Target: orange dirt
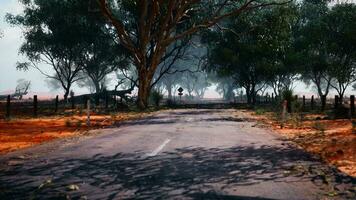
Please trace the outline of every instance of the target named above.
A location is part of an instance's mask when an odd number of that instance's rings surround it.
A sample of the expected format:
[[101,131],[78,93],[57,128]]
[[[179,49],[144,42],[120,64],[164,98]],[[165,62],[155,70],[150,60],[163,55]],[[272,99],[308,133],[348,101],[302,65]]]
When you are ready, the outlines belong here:
[[288,120],[281,129],[281,123],[273,117],[273,113],[266,113],[262,115],[257,115],[251,112],[255,119],[256,119],[270,125],[278,133],[296,142],[300,146],[309,152],[320,155],[325,161],[338,167],[342,171],[352,176],[356,177],[356,133],[352,126],[351,120],[346,119],[334,120],[318,120],[317,118],[321,119],[326,116],[316,115],[306,115],[303,119],[296,122],[296,120]]
[[114,122],[140,118],[146,114],[130,113],[126,113],[118,115],[95,115],[91,116],[91,127],[86,127],[86,116],[57,117],[53,118],[25,119],[16,119],[9,121],[0,120],[0,154],[28,147],[45,142],[60,138],[70,137],[82,134],[84,132],[91,129],[96,129],[112,125]]

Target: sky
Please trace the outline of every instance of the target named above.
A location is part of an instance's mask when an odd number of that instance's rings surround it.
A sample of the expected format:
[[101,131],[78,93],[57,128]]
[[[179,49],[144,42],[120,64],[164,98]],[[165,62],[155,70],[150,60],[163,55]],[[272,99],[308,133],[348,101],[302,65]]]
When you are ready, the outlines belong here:
[[[18,54],[18,51],[21,45],[24,41],[20,27],[13,27],[6,23],[5,18],[6,13],[17,14],[21,13],[22,7],[18,0],[0,0],[0,29],[3,33],[4,37],[0,39],[0,94],[7,94],[14,90],[18,79],[25,79],[31,81],[31,87],[30,92],[45,96],[54,96],[63,92],[60,89],[55,91],[51,91],[46,82],[46,78],[34,69],[32,69],[26,72],[16,70],[16,63],[26,61],[25,57]],[[300,83],[295,84],[295,92],[298,94],[305,94],[308,96],[313,93],[313,88],[306,88],[305,84],[298,82]],[[207,91],[205,97],[210,98],[216,98],[220,96],[215,90],[215,86],[211,86]],[[73,89],[76,93],[76,94],[87,93],[87,89],[80,88],[75,86]],[[349,88],[348,93],[355,92],[350,89]],[[43,64],[42,67],[47,68]],[[331,91],[331,95],[335,94]]]
[[35,70],[31,70],[27,72],[17,71],[16,68],[16,62],[20,61],[26,61],[26,58],[18,54],[19,49],[24,40],[22,36],[22,30],[18,27],[13,27],[6,23],[5,18],[6,13],[17,14],[21,13],[22,9],[21,5],[18,2],[18,0],[0,0],[0,29],[3,33],[3,38],[0,39],[0,93],[6,93],[16,87],[16,83],[18,79],[23,79],[30,80],[32,85],[31,90],[39,92],[50,92],[45,82],[45,78]]

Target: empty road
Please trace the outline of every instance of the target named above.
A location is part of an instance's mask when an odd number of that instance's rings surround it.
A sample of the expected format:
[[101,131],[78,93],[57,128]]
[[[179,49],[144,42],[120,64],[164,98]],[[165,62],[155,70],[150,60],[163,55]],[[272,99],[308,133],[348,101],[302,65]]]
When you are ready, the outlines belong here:
[[286,199],[290,200],[303,199],[356,199],[356,181],[323,163],[319,159],[304,152],[268,129],[262,127],[242,111],[235,111],[230,109],[210,110],[165,110],[150,118],[118,124],[115,128],[100,130],[100,134],[92,134],[87,136],[57,141],[0,156],[0,199],[166,199]]

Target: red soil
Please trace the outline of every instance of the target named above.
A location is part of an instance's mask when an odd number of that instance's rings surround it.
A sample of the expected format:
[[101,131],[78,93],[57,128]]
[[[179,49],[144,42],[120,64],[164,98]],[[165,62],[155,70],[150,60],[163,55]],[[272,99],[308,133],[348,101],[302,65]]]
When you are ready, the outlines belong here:
[[59,138],[72,137],[83,133],[90,129],[96,129],[111,125],[115,122],[138,118],[144,114],[130,113],[115,115],[117,116],[99,115],[91,116],[91,127],[86,127],[86,117],[84,116],[61,117],[51,118],[27,119],[17,119],[9,121],[0,120],[0,154],[28,147]]
[[301,147],[307,151],[321,156],[325,161],[338,167],[342,171],[352,176],[356,177],[356,135],[355,130],[352,126],[351,120],[346,119],[336,120],[317,120],[317,117],[323,117],[325,116],[308,115],[304,116],[304,120],[300,121],[296,124],[295,121],[287,121],[281,129],[280,122],[274,118],[272,113],[266,113],[263,115],[257,115],[251,112],[250,112],[256,119],[270,125],[276,132],[296,142]]

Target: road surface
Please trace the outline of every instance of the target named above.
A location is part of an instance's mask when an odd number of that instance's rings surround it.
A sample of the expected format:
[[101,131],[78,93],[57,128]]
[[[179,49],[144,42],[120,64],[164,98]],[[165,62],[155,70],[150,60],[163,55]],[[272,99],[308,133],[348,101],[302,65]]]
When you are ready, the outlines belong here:
[[347,176],[321,162],[316,158],[304,152],[268,129],[262,127],[244,112],[226,109],[216,110],[174,110],[164,111],[149,118],[120,124],[113,128],[102,130],[97,134],[71,139],[61,140],[8,154],[0,157],[0,199],[192,199],[258,199],[262,200],[275,199],[355,199],[356,184],[355,179]]

